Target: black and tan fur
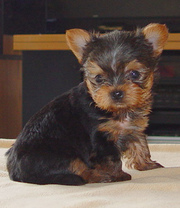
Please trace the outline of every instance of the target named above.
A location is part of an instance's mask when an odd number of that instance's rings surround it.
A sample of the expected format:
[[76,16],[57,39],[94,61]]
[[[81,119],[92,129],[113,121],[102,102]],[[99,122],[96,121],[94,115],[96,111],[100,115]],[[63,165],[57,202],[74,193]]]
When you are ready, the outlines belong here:
[[132,176],[122,171],[122,157],[126,158],[128,167],[140,170],[146,170],[163,167],[154,161],[152,161],[144,132],[148,124],[148,116],[151,110],[152,98],[152,88],[154,79],[154,75],[160,55],[162,51],[168,36],[168,32],[165,25],[155,24],[150,24],[144,28],[132,32],[120,31],[115,31],[104,34],[100,34],[90,33],[84,30],[78,29],[68,30],[66,34],[67,42],[70,48],[73,52],[82,66],[84,74],[84,81],[74,88],[53,100],[32,117],[25,126],[12,147],[7,154],[7,166],[10,178],[16,181],[40,184],[55,184],[78,185],[88,183],[109,182],[130,180]]

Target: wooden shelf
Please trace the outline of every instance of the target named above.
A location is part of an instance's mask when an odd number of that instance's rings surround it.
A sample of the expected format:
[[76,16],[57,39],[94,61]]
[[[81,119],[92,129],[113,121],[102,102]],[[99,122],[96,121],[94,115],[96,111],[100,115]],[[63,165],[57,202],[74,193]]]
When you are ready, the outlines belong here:
[[[13,38],[13,49],[16,50],[20,51],[29,50],[69,50],[69,48],[66,43],[66,41],[65,34],[51,34],[47,35],[43,34],[38,34],[40,35],[14,35]],[[165,47],[165,50],[180,50],[180,33],[171,33],[169,36],[167,43]]]

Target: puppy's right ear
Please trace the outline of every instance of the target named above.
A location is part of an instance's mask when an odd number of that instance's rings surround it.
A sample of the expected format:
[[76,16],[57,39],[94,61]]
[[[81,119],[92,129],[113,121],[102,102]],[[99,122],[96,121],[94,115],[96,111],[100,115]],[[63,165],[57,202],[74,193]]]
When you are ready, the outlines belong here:
[[90,40],[90,36],[88,32],[86,30],[78,29],[71,29],[66,31],[66,37],[67,43],[69,47],[75,55],[77,58],[80,64],[82,61],[82,60],[84,49],[86,45]]

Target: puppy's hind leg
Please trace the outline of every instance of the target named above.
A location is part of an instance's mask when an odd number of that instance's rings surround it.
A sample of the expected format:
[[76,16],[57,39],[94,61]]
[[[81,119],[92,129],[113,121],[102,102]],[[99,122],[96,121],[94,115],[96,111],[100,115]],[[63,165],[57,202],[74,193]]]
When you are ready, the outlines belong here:
[[9,175],[11,179],[11,180],[21,182],[36,184],[42,185],[49,184],[71,185],[83,185],[87,183],[82,177],[73,173],[65,171],[61,172],[63,171],[52,170],[45,174],[44,175],[42,170],[42,172],[31,173],[23,172],[21,169],[20,173],[17,169],[11,167],[11,169],[9,169]]
[[30,180],[26,182],[39,184],[41,185],[48,184],[52,184],[69,185],[82,185],[86,184],[85,180],[82,177],[72,173],[68,173],[62,174],[63,173],[59,174],[55,174],[44,176],[41,178],[40,178],[36,181],[30,181]]
[[[84,185],[86,182],[82,177],[73,173],[67,169],[67,167],[62,168],[53,166],[49,166],[47,161],[45,161],[41,160],[39,154],[34,157],[27,156],[22,158],[18,160],[16,154],[12,154],[12,149],[6,154],[8,154],[7,167],[9,174],[11,180],[21,182],[36,184],[42,185],[47,184],[52,184],[73,185]],[[31,161],[36,161],[35,163]]]

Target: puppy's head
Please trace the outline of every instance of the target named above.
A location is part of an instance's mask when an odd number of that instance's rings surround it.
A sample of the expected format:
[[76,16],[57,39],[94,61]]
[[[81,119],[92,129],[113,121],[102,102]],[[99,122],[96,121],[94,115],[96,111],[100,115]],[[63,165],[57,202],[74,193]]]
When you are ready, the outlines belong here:
[[90,33],[81,29],[72,29],[67,31],[66,34],[67,43],[81,64],[84,71],[85,79],[89,92],[97,106],[103,110],[112,111],[117,111],[121,109],[127,109],[140,108],[146,105],[150,102],[151,94],[151,89],[153,84],[154,72],[160,55],[168,37],[168,31],[165,25],[157,24],[150,24],[146,27],[133,32],[115,31],[101,35],[96,33]]

